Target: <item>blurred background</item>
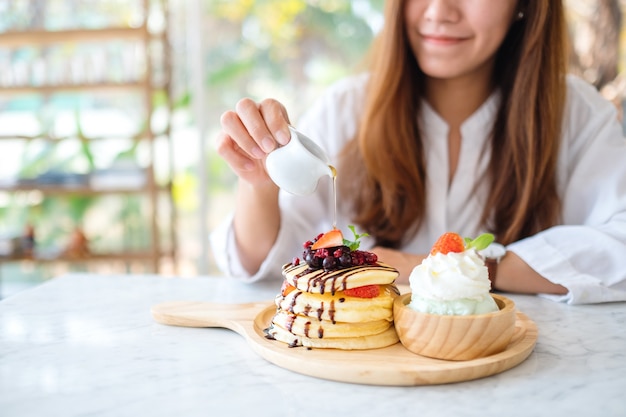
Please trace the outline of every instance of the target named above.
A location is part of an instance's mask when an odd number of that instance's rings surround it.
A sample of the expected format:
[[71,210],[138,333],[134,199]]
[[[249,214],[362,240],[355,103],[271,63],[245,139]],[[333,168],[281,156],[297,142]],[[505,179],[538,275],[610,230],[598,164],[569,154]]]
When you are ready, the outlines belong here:
[[[0,0],[0,297],[7,297],[69,271],[88,271],[106,273],[152,273],[183,277],[216,274],[214,256],[208,248],[207,235],[232,210],[235,177],[215,153],[213,140],[219,129],[219,115],[245,96],[258,100],[271,96],[284,102],[294,121],[327,85],[357,70],[372,39],[382,26],[383,0]],[[626,32],[622,21],[626,0],[566,0],[571,39],[571,71],[588,80],[621,110],[626,92]]]

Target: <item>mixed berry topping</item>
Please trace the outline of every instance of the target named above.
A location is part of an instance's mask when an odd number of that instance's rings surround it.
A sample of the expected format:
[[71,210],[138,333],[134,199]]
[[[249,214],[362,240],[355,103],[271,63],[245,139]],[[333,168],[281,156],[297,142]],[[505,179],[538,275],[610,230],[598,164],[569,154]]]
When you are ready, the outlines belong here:
[[[323,269],[329,271],[357,266],[376,264],[378,259],[376,254],[366,251],[358,250],[359,244],[359,238],[368,235],[364,234],[358,235],[351,225],[351,229],[355,236],[355,241],[350,241],[343,239],[342,233],[338,229],[334,229],[327,233],[318,235],[316,238],[307,241],[303,244],[304,250],[302,254],[303,261],[312,269]],[[300,265],[300,258],[294,258],[292,265]]]

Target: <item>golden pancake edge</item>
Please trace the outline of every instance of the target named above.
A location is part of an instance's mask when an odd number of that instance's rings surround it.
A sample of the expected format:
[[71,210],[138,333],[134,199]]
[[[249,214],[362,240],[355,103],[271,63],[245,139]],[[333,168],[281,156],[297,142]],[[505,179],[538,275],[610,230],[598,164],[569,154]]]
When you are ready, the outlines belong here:
[[392,284],[399,275],[398,271],[389,265],[379,262],[372,265],[363,265],[329,271],[322,269],[312,269],[305,263],[297,265],[288,264],[284,265],[282,273],[289,284],[298,289],[310,293],[316,293],[323,294],[336,292],[368,285],[377,285]]
[[283,296],[279,294],[275,299],[275,303],[279,309],[287,312],[320,320],[324,320],[332,322],[346,322],[350,323],[382,320],[393,321],[393,313],[392,308],[394,299],[399,295],[399,291],[393,283],[386,285],[380,285],[380,295],[373,298],[365,298],[346,296],[343,291],[321,294],[309,293],[296,289]]

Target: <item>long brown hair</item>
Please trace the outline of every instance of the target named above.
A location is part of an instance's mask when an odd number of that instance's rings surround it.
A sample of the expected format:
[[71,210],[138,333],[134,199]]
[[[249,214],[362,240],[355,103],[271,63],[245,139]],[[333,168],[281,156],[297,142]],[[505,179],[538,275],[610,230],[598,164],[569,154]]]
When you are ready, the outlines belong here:
[[[525,17],[514,22],[497,54],[494,69],[494,84],[500,89],[502,100],[491,135],[491,160],[488,173],[491,189],[481,220],[483,225],[495,234],[500,242],[507,244],[552,226],[559,220],[560,204],[556,189],[556,167],[565,97],[566,45],[564,13],[561,0],[519,2]],[[379,246],[398,247],[404,239],[416,233],[425,214],[426,184],[425,156],[417,117],[424,90],[423,77],[408,42],[404,20],[404,0],[386,1],[385,24],[370,52],[369,78],[364,112],[356,136],[343,150],[340,161],[341,172],[350,172],[350,176],[338,178],[341,195],[352,203],[353,221],[373,236]]]

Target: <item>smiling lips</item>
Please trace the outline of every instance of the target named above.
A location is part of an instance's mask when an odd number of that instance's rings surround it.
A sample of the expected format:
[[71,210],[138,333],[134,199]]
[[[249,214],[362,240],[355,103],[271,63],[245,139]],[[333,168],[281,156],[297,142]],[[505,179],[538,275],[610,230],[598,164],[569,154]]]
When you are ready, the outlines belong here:
[[467,39],[463,37],[453,37],[441,35],[436,35],[422,34],[421,36],[423,40],[427,43],[435,45],[443,45],[441,46],[450,45],[455,45],[460,43]]

